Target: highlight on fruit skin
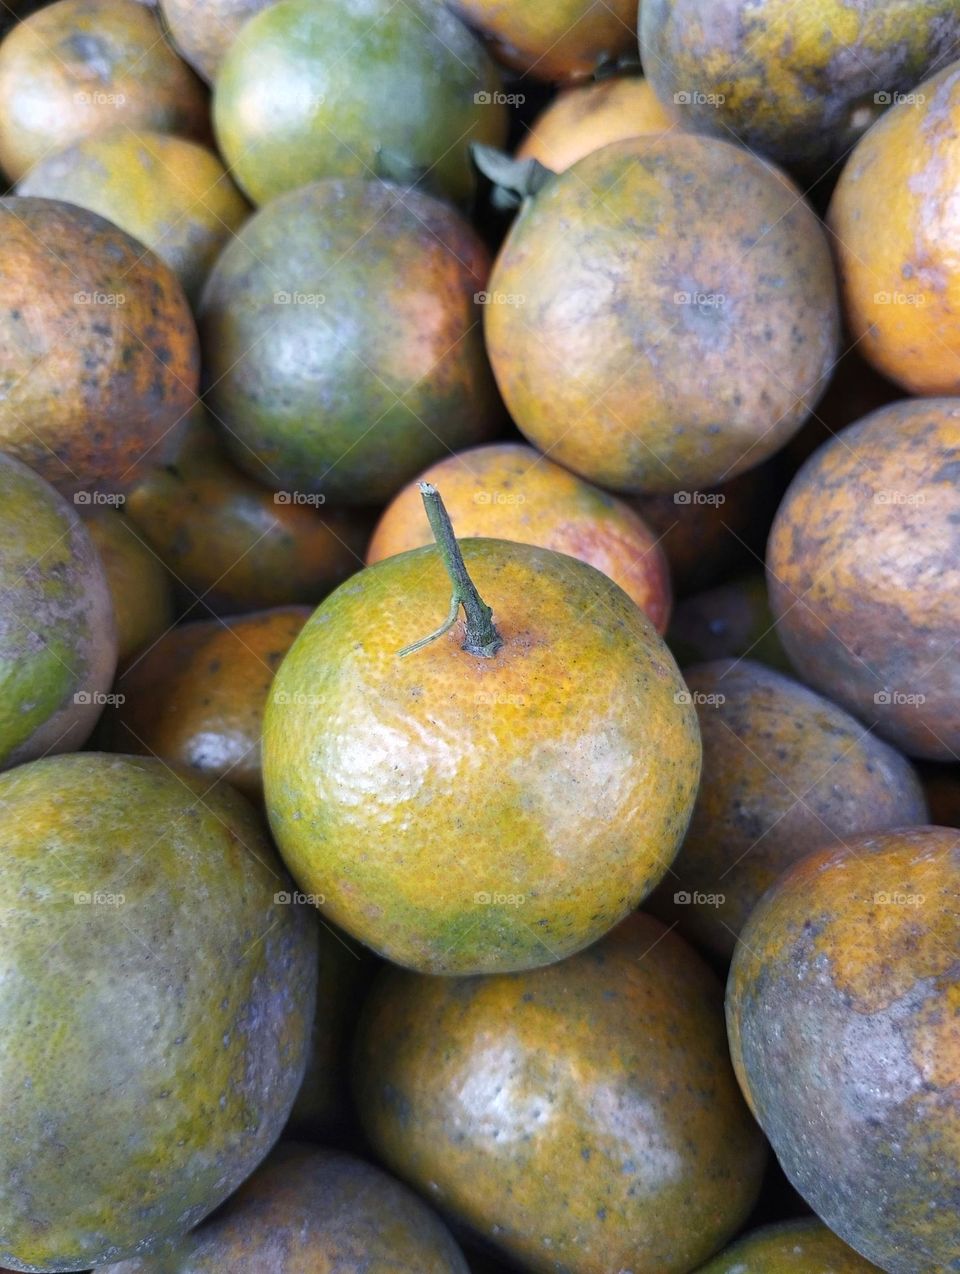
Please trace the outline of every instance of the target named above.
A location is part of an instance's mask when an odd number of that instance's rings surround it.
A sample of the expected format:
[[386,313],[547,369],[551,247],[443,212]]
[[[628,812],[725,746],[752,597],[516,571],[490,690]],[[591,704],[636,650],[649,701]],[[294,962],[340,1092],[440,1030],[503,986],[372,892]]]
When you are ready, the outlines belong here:
[[790,1182],[838,1237],[890,1274],[939,1274],[957,1260],[957,1215],[952,1200],[960,1170],[960,1047],[953,1014],[960,992],[956,952],[960,936],[960,841],[955,830],[923,825],[849,838],[844,845],[809,854],[767,893],[744,929],[726,988],[731,1053],[740,1085]]
[[816,1217],[803,1218],[766,1225],[739,1239],[699,1270],[697,1274],[825,1274],[881,1274],[878,1268],[845,1244]]
[[613,582],[586,563],[529,545],[489,539],[467,539],[457,549],[477,598],[458,622],[463,588],[443,545],[406,551],[367,568],[336,590],[313,614],[279,668],[264,718],[263,755],[265,797],[273,835],[302,891],[323,897],[324,916],[390,960],[424,972],[458,974],[521,970],[562,959],[599,938],[643,899],[667,870],[686,828],[699,775],[700,747],[695,711],[669,652],[645,616]]

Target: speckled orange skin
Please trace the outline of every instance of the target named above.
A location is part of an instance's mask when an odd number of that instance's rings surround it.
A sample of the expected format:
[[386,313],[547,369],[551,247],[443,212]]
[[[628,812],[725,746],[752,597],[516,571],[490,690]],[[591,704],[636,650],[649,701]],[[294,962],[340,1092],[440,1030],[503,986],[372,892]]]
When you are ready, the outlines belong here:
[[180,285],[170,269],[129,236],[96,214],[55,200],[16,197],[0,199],[0,268],[5,279],[0,314],[0,445],[67,492],[81,487],[129,485],[147,464],[160,462],[174,441],[176,428],[193,402],[199,378],[199,348],[193,320]]
[[155,469],[130,492],[125,510],[173,575],[182,601],[194,618],[212,612],[226,615],[284,605],[318,603],[331,588],[363,565],[363,548],[369,532],[366,524],[356,514],[332,507],[276,502],[274,494],[237,469],[219,449],[208,428],[201,423],[201,436],[192,436],[170,467]]
[[847,324],[862,353],[882,372],[914,394],[960,394],[960,267],[960,237],[953,197],[960,172],[960,64],[954,63],[916,88],[919,104],[908,100],[892,108],[858,144],[844,168],[831,201],[828,220],[835,237]]
[[222,621],[218,619],[185,624],[171,629],[118,677],[115,688],[125,699],[106,713],[100,727],[102,739],[113,751],[155,756],[209,779],[211,787],[224,779],[254,801],[261,798],[260,740],[263,712],[276,669],[311,612],[306,607],[287,607]]
[[736,1089],[728,1058],[716,979],[684,941],[639,912],[590,949],[557,966],[516,975],[446,981],[390,969],[372,992],[358,1032],[356,1078],[360,1115],[378,1155],[449,1216],[463,1222],[533,1274],[606,1274],[626,1268],[634,1274],[687,1274],[742,1226],[759,1190],[766,1151]]
[[637,6],[634,0],[560,0],[547,4],[540,0],[451,0],[450,7],[488,39],[497,58],[507,66],[544,80],[568,80],[590,76],[602,65],[614,62],[624,54],[636,54]]
[[838,345],[836,282],[827,242],[819,221],[789,179],[748,152],[721,141],[678,133],[618,142],[584,157],[523,205],[495,262],[488,291],[503,301],[484,306],[485,331],[490,359],[504,399],[521,432],[551,458],[601,485],[622,491],[664,492],[715,485],[755,466],[789,441],[821,394]]
[[637,136],[670,132],[679,126],[678,114],[658,100],[647,81],[637,75],[613,77],[562,90],[533,121],[516,151],[517,159],[534,158],[554,172],[562,171],[581,158],[605,145]]
[[771,602],[781,639],[801,678],[844,706],[912,756],[951,760],[960,749],[960,646],[960,407],[959,399],[901,401],[866,417],[819,450],[800,471],[785,496],[770,535],[767,560]]
[[815,1217],[808,1217],[763,1227],[748,1234],[702,1268],[697,1274],[881,1274],[879,1269],[846,1245]]
[[267,6],[270,0],[199,0],[161,0],[160,8],[177,48],[185,59],[208,83],[212,84],[224,54],[247,19]]
[[740,140],[750,149],[819,176],[831,160],[838,162],[897,94],[909,93],[930,71],[955,57],[960,31],[960,14],[954,0],[806,0],[799,7],[791,0],[653,0],[642,0],[640,29],[643,64],[660,97],[671,102],[680,94],[680,108],[696,131]]
[[677,502],[677,493],[631,497],[628,502],[657,533],[666,555],[675,592],[684,595],[712,587],[736,573],[761,565],[766,534],[777,508],[778,492],[782,489],[768,463],[720,485],[697,493],[682,492],[683,502]]
[[[671,592],[667,562],[654,533],[629,506],[556,465],[531,448],[516,444],[496,444],[462,452],[437,463],[419,477],[439,487],[459,536],[483,536],[532,544],[584,560],[611,578],[641,607],[662,635],[670,614]],[[367,563],[434,542],[416,482],[401,490],[382,515],[367,550]]]
[[401,659],[397,652],[443,622],[450,607],[450,584],[436,548],[419,549],[379,562],[340,587],[314,614],[280,667],[265,715],[263,756],[266,803],[277,844],[304,892],[324,895],[323,914],[388,959],[427,973],[466,974],[524,969],[562,959],[597,939],[638,904],[665,872],[686,827],[699,773],[699,745],[695,711],[682,700],[683,684],[668,651],[645,616],[615,584],[587,564],[532,546],[478,538],[461,542],[467,566],[500,631],[504,645],[492,658],[467,653],[460,623],[432,644]]
[[758,572],[683,599],[675,611],[666,636],[667,643],[681,668],[690,664],[737,656],[746,656],[778,671],[790,672],[790,664],[777,635],[769,605],[765,576]]
[[173,624],[173,595],[170,576],[158,558],[145,544],[128,519],[109,507],[86,505],[80,507],[84,522],[102,561],[111,597],[117,634],[118,662],[122,665],[140,650],[163,634]]
[[165,41],[156,17],[148,6],[129,0],[60,0],[34,12],[10,31],[0,46],[0,165],[11,181],[18,181],[38,160],[78,139],[117,128],[148,129],[201,138],[209,133],[206,96],[202,84]]
[[177,275],[191,303],[197,300],[207,274],[223,245],[246,218],[251,210],[224,170],[222,163],[209,149],[186,139],[148,131],[134,132],[125,130],[85,138],[40,160],[17,186],[17,193],[60,199],[99,213],[156,253]]
[[960,841],[954,830],[916,827],[855,839],[844,849],[813,854],[798,864],[765,898],[746,927],[731,970],[726,1002],[732,1054],[738,1078],[790,1181],[838,1236],[890,1274],[940,1274],[957,1268],[959,1220],[955,1205],[956,1183],[960,1175],[960,979],[957,962],[960,927]]
[[164,1262],[134,1260],[110,1266],[106,1274],[232,1274],[470,1274],[465,1259],[444,1224],[412,1191],[379,1169],[350,1154],[292,1143],[282,1143],[214,1218],[164,1254]]
[[289,889],[288,880],[249,804],[229,790],[203,795],[206,785],[151,759],[80,753],[33,762],[0,775],[5,831],[0,874],[2,1006],[0,1082],[8,1096],[0,1112],[0,1261],[18,1271],[69,1271],[121,1260],[187,1231],[227,1197],[253,1170],[280,1133],[302,1076],[314,1004],[317,954],[312,916],[304,907],[276,905],[275,891]]
[[493,437],[502,423],[502,411],[484,349],[476,297],[487,284],[488,250],[468,221],[448,205],[423,193],[356,178],[316,182],[277,198],[253,217],[221,254],[205,289],[200,315],[210,405],[225,427],[223,436],[236,462],[257,480],[278,490],[324,493],[329,500],[380,505],[436,458]]
[[731,958],[737,938],[762,895],[800,857],[822,847],[836,848],[852,836],[880,829],[926,823],[927,807],[919,780],[909,763],[889,745],[867,732],[858,720],[797,682],[749,659],[707,662],[687,669],[684,676],[697,707],[703,743],[703,775],[687,835],[668,875],[650,903],[656,914],[678,924],[683,934],[722,958]]

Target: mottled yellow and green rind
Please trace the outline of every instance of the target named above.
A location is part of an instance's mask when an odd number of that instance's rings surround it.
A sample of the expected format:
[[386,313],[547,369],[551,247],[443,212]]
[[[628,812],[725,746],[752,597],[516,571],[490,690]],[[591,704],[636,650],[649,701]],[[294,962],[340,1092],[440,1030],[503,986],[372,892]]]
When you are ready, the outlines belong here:
[[688,668],[684,674],[699,716],[703,750],[702,778],[687,835],[670,872],[650,904],[657,915],[677,924],[684,935],[723,958],[731,958],[738,937],[764,892],[801,857],[820,848],[837,848],[852,836],[881,829],[926,823],[927,807],[919,779],[906,759],[842,709],[791,678],[747,659],[708,662]]
[[31,167],[51,153],[79,139],[115,130],[146,129],[203,139],[209,132],[207,98],[202,84],[170,47],[151,6],[130,0],[59,0],[35,10],[12,28],[0,45],[0,164],[11,181],[18,181]]
[[783,500],[768,541],[767,564],[771,603],[782,643],[801,677],[910,755],[949,761],[960,751],[960,529],[960,399],[904,400],[870,414],[818,450],[799,471]]
[[305,908],[275,904],[274,894],[290,885],[249,805],[234,793],[203,794],[205,785],[150,759],[87,753],[33,762],[0,776],[6,832],[0,872],[0,909],[5,917],[0,952],[0,1082],[6,1095],[0,1121],[0,1262],[18,1271],[68,1271],[131,1257],[195,1225],[246,1178],[279,1135],[301,1079],[314,1007],[317,952],[312,918]]
[[407,1187],[375,1167],[350,1154],[286,1142],[278,1147],[219,1214],[159,1257],[112,1264],[103,1274],[271,1274],[407,1274],[470,1274],[467,1264],[455,1241],[439,1218]]
[[697,1274],[881,1274],[879,1269],[846,1245],[814,1216],[763,1227],[748,1234],[702,1268]]
[[73,508],[40,477],[11,456],[0,454],[0,768],[16,765],[46,753],[73,750],[83,745],[102,709],[102,696],[109,690],[117,658],[117,642],[107,577],[91,538]]
[[731,970],[726,1003],[732,1055],[739,1080],[790,1181],[838,1236],[890,1274],[941,1274],[958,1268],[956,1184],[960,1176],[960,979],[956,955],[960,941],[960,832],[923,826],[855,838],[842,849],[809,855],[768,893],[746,927]]
[[87,486],[127,486],[151,463],[162,463],[176,436],[176,428],[194,402],[199,376],[199,346],[194,322],[180,284],[170,269],[137,241],[97,214],[57,200],[13,196],[0,199],[0,265],[5,283],[0,310],[0,448],[25,462],[66,492]]
[[645,72],[664,102],[675,104],[694,130],[727,138],[732,134],[746,146],[776,160],[818,171],[831,160],[839,160],[898,95],[912,92],[919,81],[955,55],[960,32],[960,9],[955,0],[802,0],[710,0],[642,0],[640,21],[641,53]]
[[116,679],[116,689],[123,700],[106,713],[97,737],[114,751],[155,756],[208,778],[211,784],[224,779],[254,801],[262,799],[260,743],[263,712],[276,670],[310,613],[307,607],[288,607],[238,617],[186,623],[171,629]]
[[469,151],[470,143],[504,144],[508,119],[496,69],[480,42],[454,14],[432,0],[331,0],[319,6],[312,0],[280,0],[249,19],[222,59],[214,90],[213,119],[219,147],[232,174],[254,203],[260,204],[314,180],[342,177],[382,178],[423,187],[456,202],[468,201],[476,181]]
[[209,271],[223,245],[251,211],[216,156],[209,149],[186,139],[149,131],[133,132],[126,129],[83,139],[40,160],[18,184],[17,194],[59,199],[88,209],[106,218],[156,253],[177,275],[189,300],[196,301]]
[[389,959],[425,972],[453,974],[518,970],[562,959],[594,941],[637,905],[666,871],[686,828],[699,774],[700,748],[696,720],[672,657],[644,615],[616,585],[589,565],[531,546],[477,538],[462,543],[468,569],[493,614],[504,644],[492,659],[465,653],[459,626],[425,648],[400,659],[398,651],[440,624],[449,610],[450,584],[436,548],[415,549],[368,568],[334,592],[309,621],[279,669],[265,715],[263,757],[267,806],[277,843],[303,891],[323,895],[330,919]]
[[611,1274],[687,1274],[738,1231],[756,1199],[765,1163],[765,1146],[737,1091],[727,1052],[718,982],[684,941],[639,912],[594,946],[560,965],[521,974],[450,980],[389,970],[373,992],[361,1022],[357,1047],[357,1093],[362,1119],[378,1155],[445,1213],[465,1224],[532,1274]]
[[436,458],[493,436],[503,416],[485,353],[475,295],[486,286],[489,252],[468,221],[451,207],[419,191],[404,192],[386,183],[355,179],[317,182],[278,198],[252,218],[225,249],[211,273],[199,313],[209,398],[235,462],[261,483],[280,489],[319,493],[337,503],[380,505]]
[[822,225],[795,186],[772,166],[727,142],[675,132],[667,137],[640,137],[602,147],[556,177],[522,207],[493,267],[488,290],[498,302],[485,306],[485,330],[490,359],[507,407],[523,435],[553,459],[596,483],[621,491],[668,492],[711,487],[755,466],[781,448],[799,428],[822,392],[838,348],[838,308],[833,265]]
[[960,247],[955,208],[956,189],[960,178],[960,63],[956,62],[916,87],[913,96],[893,108],[859,143],[841,173],[827,217],[835,241],[847,326],[862,355],[876,368],[914,395],[960,393],[960,272],[957,263]]

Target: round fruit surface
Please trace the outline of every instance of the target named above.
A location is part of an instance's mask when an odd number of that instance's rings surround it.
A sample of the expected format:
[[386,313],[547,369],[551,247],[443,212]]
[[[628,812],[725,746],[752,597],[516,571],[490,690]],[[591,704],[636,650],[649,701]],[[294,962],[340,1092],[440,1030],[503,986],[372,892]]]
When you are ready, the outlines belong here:
[[511,415],[528,440],[576,473],[616,490],[667,492],[715,485],[753,467],[787,443],[824,389],[837,349],[837,301],[829,248],[819,221],[788,178],[747,152],[715,139],[675,133],[614,143],[585,157],[547,184],[521,208],[492,270],[489,292],[499,302],[485,306],[485,331],[493,369]]
[[202,417],[193,416],[172,465],[152,470],[132,489],[125,505],[130,518],[173,575],[184,605],[223,615],[299,603],[317,603],[336,584],[363,565],[362,551],[369,530],[355,514],[335,510],[312,500],[307,504],[283,499],[237,469],[223,453],[214,434]]
[[306,607],[288,607],[225,620],[213,619],[173,627],[118,678],[116,688],[123,700],[105,716],[102,735],[117,752],[153,755],[214,782],[224,779],[254,801],[262,796],[260,741],[263,712],[277,667],[311,612]]
[[942,1274],[956,1265],[960,1232],[955,1197],[960,1166],[960,1042],[956,1028],[960,991],[956,951],[960,942],[960,840],[955,830],[920,826],[851,839],[844,848],[808,855],[766,895],[745,929],[731,971],[726,1000],[732,1053],[739,1080],[790,1181],[839,1237],[890,1274]]
[[465,1259],[445,1226],[410,1189],[354,1155],[293,1143],[282,1143],[247,1181],[217,1216],[165,1251],[163,1261],[133,1260],[110,1266],[104,1274],[148,1274],[162,1269],[163,1274],[364,1274],[470,1274]]
[[0,1078],[8,1098],[0,1115],[0,1260],[17,1270],[73,1271],[134,1255],[196,1224],[245,1180],[279,1135],[301,1079],[313,1011],[317,960],[313,920],[305,908],[274,905],[274,893],[286,878],[248,804],[231,792],[203,795],[203,787],[154,760],[87,753],[36,761],[0,776],[6,831],[0,875],[0,903],[5,917],[0,952],[3,991]]
[[99,213],[156,253],[177,275],[189,299],[196,300],[212,265],[223,244],[249,215],[248,205],[231,181],[218,158],[205,147],[179,137],[157,133],[124,131],[84,138],[38,162],[18,185],[17,194],[57,198]]
[[783,644],[801,677],[911,755],[951,760],[960,748],[960,647],[956,646],[960,623],[960,399],[904,400],[872,413],[817,451],[800,470],[784,498],[769,538],[767,560],[771,604]]
[[452,0],[451,7],[489,40],[498,59],[507,66],[544,80],[562,80],[592,76],[599,68],[616,63],[623,56],[636,54],[637,5],[634,0],[559,0],[546,4],[541,0]]
[[117,655],[117,645],[111,599],[104,569],[92,540],[73,508],[33,471],[10,456],[0,454],[0,767],[14,766],[49,752],[62,752],[79,748],[93,729],[112,681]]
[[837,847],[854,834],[926,822],[927,808],[920,782],[909,763],[897,751],[865,730],[861,723],[828,700],[780,673],[745,658],[700,664],[685,670],[685,678],[698,714],[703,745],[702,779],[687,836],[651,907],[664,918],[678,923],[682,934],[728,959],[749,917],[766,890],[800,857],[822,847]]
[[475,296],[486,283],[488,251],[466,219],[431,196],[377,182],[354,179],[314,183],[273,201],[248,222],[221,255],[209,279],[201,308],[201,327],[211,403],[235,460],[258,480],[288,493],[320,492],[334,501],[380,504],[439,455],[484,440],[500,423],[500,409],[484,350]]
[[[669,570],[655,535],[629,506],[556,465],[531,448],[515,444],[496,444],[461,452],[437,463],[420,476],[442,489],[447,508],[460,536],[480,536],[532,544],[588,562],[613,580],[642,608],[660,633],[664,632],[671,605]],[[367,551],[367,563],[434,542],[417,485],[412,483],[398,494],[381,517]]]
[[639,76],[620,76],[562,90],[534,120],[517,149],[517,159],[534,158],[554,172],[561,172],[578,160],[607,144],[641,135],[667,133],[681,126],[678,114],[659,101],[648,82]]
[[407,186],[418,184],[456,202],[466,202],[473,193],[475,178],[469,152],[471,142],[501,145],[506,138],[507,114],[496,69],[480,43],[459,19],[434,0],[331,0],[319,6],[312,0],[280,0],[250,19],[224,56],[216,81],[212,113],[219,146],[233,176],[257,205],[320,178],[379,177]]
[[932,70],[954,56],[960,35],[960,5],[951,0],[807,0],[799,9],[789,0],[726,0],[721,9],[704,5],[697,0],[642,0],[640,21],[641,53],[645,71],[663,101],[673,104],[696,131],[729,138],[732,134],[746,146],[783,163],[800,165],[818,172],[831,160],[839,160],[890,103],[911,98],[911,90]]
[[880,1274],[878,1268],[847,1246],[816,1218],[810,1217],[766,1226],[750,1233],[703,1267],[697,1274]]
[[100,484],[110,487],[131,483],[147,462],[159,463],[175,438],[175,428],[193,403],[199,375],[199,349],[193,319],[179,283],[169,268],[124,232],[96,214],[61,201],[10,196],[0,200],[0,267],[5,285],[0,314],[0,448],[24,461],[56,485],[68,490]]
[[697,593],[682,600],[674,612],[665,638],[681,669],[690,664],[731,657],[749,657],[769,667],[786,672],[790,672],[790,665],[778,637],[769,604],[765,577],[760,571]]
[[611,1274],[687,1274],[726,1241],[744,1223],[759,1190],[766,1150],[735,1086],[723,1028],[720,985],[692,950],[658,922],[638,912],[596,945],[559,965],[522,974],[445,980],[390,969],[373,991],[358,1032],[356,1077],[360,1114],[376,1151],[390,1167],[457,1221],[470,1227],[532,1274]]
[[0,165],[12,182],[20,180],[37,161],[81,138],[117,129],[145,129],[199,138],[208,133],[206,95],[200,82],[167,44],[156,17],[147,5],[128,0],[59,0],[36,10],[12,28],[0,45]]
[[102,561],[111,598],[117,635],[118,661],[121,666],[144,647],[165,633],[173,623],[173,597],[170,577],[161,562],[145,543],[129,520],[108,506],[80,505],[83,521]]
[[178,49],[189,64],[211,85],[214,81],[224,55],[248,19],[267,6],[270,0],[174,0],[160,0],[160,6],[165,21]]
[[465,651],[460,626],[402,658],[398,652],[443,619],[450,608],[450,582],[436,548],[413,550],[371,566],[340,587],[312,616],[278,671],[265,716],[263,758],[267,806],[277,843],[303,891],[325,897],[324,911],[334,923],[397,963],[434,973],[472,973],[529,968],[566,957],[599,937],[645,897],[666,870],[686,827],[700,769],[696,716],[670,654],[644,615],[615,584],[587,564],[527,545],[479,539],[461,543],[468,571],[492,613],[504,644],[489,658]]
[[960,232],[955,223],[952,202],[960,173],[960,62],[954,62],[896,106],[862,138],[841,173],[827,218],[835,239],[847,324],[862,353],[876,368],[915,395],[960,393],[960,267]]

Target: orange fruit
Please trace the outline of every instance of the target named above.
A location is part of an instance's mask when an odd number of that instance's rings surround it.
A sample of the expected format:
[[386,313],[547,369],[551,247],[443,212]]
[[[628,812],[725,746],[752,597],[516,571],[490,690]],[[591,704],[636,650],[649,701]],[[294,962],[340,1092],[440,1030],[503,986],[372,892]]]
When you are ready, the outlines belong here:
[[[661,634],[669,617],[671,601],[669,571],[657,537],[628,505],[565,470],[531,448],[517,444],[495,444],[458,453],[427,469],[420,478],[441,488],[452,520],[463,537],[480,536],[537,545],[587,562],[611,578],[643,609]],[[398,494],[383,513],[367,549],[367,564],[434,542],[417,483],[412,483]]]
[[828,222],[835,238],[847,324],[862,353],[878,370],[915,394],[960,394],[960,231],[954,217],[955,190],[960,179],[960,61],[918,86],[912,94],[888,112],[859,142],[842,172],[829,208]]

